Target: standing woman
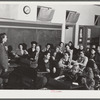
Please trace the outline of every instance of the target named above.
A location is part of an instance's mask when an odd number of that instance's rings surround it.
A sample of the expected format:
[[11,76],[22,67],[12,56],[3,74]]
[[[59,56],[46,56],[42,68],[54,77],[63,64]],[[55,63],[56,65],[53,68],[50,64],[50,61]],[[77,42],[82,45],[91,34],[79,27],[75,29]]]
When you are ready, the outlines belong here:
[[6,33],[1,33],[0,36],[0,74],[4,74],[3,73],[8,71],[8,57],[7,52],[5,48],[5,44],[4,46],[5,42],[7,42],[7,37]]

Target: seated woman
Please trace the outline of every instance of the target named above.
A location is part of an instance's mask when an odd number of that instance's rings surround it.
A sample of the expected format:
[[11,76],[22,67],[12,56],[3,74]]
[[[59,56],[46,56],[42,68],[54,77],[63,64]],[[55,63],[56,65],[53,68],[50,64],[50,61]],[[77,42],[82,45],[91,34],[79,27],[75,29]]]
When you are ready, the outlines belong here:
[[31,46],[28,50],[28,52],[30,60],[34,60],[36,54],[36,50],[37,42],[36,41],[32,41],[31,44]]
[[[77,60],[75,61],[79,64],[80,68],[80,70],[82,73],[84,69],[85,69],[88,62],[88,58],[85,56],[83,51],[80,51],[79,54],[79,56]],[[73,62],[74,62],[74,61],[73,60]]]
[[64,54],[64,58],[63,56],[58,63],[58,65],[60,69],[60,75],[64,73],[63,72],[66,68],[69,69],[72,67],[71,64],[70,57],[70,53],[69,52],[65,52]]
[[43,56],[42,50],[41,49],[41,45],[37,45],[36,48],[36,52],[35,59],[38,63],[38,60],[42,58]]
[[71,50],[69,45],[67,44],[66,43],[64,52],[69,52],[70,54],[70,60],[72,60],[73,56],[73,50]]
[[51,56],[50,63],[51,61],[51,70],[50,74],[52,74],[49,76],[53,77],[57,77],[59,75],[60,67],[59,69],[58,64],[59,60],[63,57],[63,54],[59,51],[59,47],[58,48],[57,46],[55,50]]
[[55,61],[59,62],[59,60],[63,57],[63,53],[61,53],[59,47],[56,47],[56,48],[52,56],[52,59]]
[[23,56],[28,55],[28,53],[26,49],[27,45],[25,43],[21,43],[18,45],[18,49],[16,51],[16,57],[20,57]]
[[15,54],[11,45],[8,46],[8,52],[7,50],[8,55],[8,59],[12,60],[13,59],[15,58]]
[[87,47],[85,51],[85,57],[86,55],[89,59],[90,53],[90,47]]
[[[25,62],[25,60],[23,58],[29,58],[28,52],[27,52],[26,48],[27,47],[26,44],[23,43],[21,43],[18,45],[18,49],[15,51],[15,62],[18,65],[22,64],[20,63],[20,59],[21,61]],[[27,61],[27,60],[26,61]]]
[[[63,75],[56,77],[55,79],[49,78],[48,82],[47,87],[49,87],[53,89],[72,89],[72,82],[75,82],[77,80],[78,76],[77,73],[78,75],[79,69],[79,65],[76,63],[72,65],[74,66],[69,70],[65,70]],[[64,79],[61,79],[62,78]]]
[[100,78],[100,72],[96,63],[94,59],[95,54],[93,55],[91,55],[91,57],[88,62],[87,64],[87,68],[88,67],[92,68],[94,76],[95,84],[95,88],[97,88],[99,84]]
[[73,52],[72,57],[73,60],[76,60],[77,58],[77,54],[78,50],[74,47],[74,45],[70,40],[68,44],[70,48]]
[[85,69],[85,74],[83,78],[82,77],[82,81],[83,89],[86,90],[94,90],[95,84],[94,76],[92,68],[88,67]]
[[44,72],[49,72],[50,74],[50,55],[51,57],[50,52],[45,52],[43,58],[38,61],[38,67],[39,71]]
[[100,71],[96,65],[93,69],[94,76],[95,84],[95,89],[100,89]]
[[62,42],[60,42],[58,48],[59,46],[59,50],[62,54],[64,51],[64,43]]
[[31,61],[31,67],[33,68],[37,68],[38,66],[38,62],[43,58],[43,54],[41,50],[41,46],[39,45],[37,45],[36,48],[36,53],[33,61]]
[[96,68],[98,68],[96,63],[94,59],[95,55],[96,54],[92,54],[89,59],[87,64],[87,68],[88,67],[92,68],[92,70]]
[[93,60],[94,58],[95,60],[95,56],[96,52],[94,48],[91,48],[85,55],[89,58],[87,59],[91,59],[91,56],[94,56]]
[[51,44],[49,43],[47,43],[45,47],[45,48],[41,51],[45,53],[46,52],[51,52]]

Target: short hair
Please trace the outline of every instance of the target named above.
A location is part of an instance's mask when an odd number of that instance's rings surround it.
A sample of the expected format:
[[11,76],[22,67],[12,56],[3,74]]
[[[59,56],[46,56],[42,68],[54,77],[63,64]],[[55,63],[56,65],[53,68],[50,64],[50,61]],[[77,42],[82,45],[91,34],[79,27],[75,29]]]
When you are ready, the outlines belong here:
[[64,54],[67,53],[69,57],[70,55],[70,54],[67,50],[65,53],[64,51]]
[[70,40],[69,43],[73,44],[72,40],[71,42]]
[[0,43],[4,42],[2,41],[6,34],[7,33],[1,33],[0,36]]
[[51,44],[49,42],[48,44],[47,42],[46,46],[46,48],[49,44],[51,48]]
[[58,46],[54,48],[56,49],[55,50],[60,47]]
[[14,48],[10,45],[8,45],[8,51],[12,51],[13,49]]
[[18,47],[19,49],[21,44],[22,46],[23,48],[23,43],[20,43],[19,45],[18,43]]
[[32,40],[31,45],[36,44],[37,46],[37,42],[35,41],[33,41]]
[[66,44],[65,43],[65,47],[70,45]]
[[92,48],[90,49],[96,51],[95,48]]
[[49,52],[51,56],[51,53],[48,51],[46,51],[45,53],[44,51],[44,56],[48,54]]
[[73,49],[74,47],[74,45],[72,41],[69,41],[68,46],[70,42],[71,44],[70,49]]
[[65,44],[62,42],[60,42],[59,45],[59,47],[61,43]]

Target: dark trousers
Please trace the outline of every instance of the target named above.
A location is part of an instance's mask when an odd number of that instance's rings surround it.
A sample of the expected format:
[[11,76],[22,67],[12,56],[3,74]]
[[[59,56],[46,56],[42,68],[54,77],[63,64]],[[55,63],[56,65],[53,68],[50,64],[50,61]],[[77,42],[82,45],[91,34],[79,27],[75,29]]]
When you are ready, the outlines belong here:
[[53,78],[49,78],[47,85],[48,88],[53,89],[60,89],[61,91],[61,89],[65,90],[69,90],[71,86],[71,82],[62,80],[54,80]]
[[44,87],[47,83],[47,79],[48,78],[44,77],[40,76],[42,77],[37,77],[35,84],[35,89],[39,89]]

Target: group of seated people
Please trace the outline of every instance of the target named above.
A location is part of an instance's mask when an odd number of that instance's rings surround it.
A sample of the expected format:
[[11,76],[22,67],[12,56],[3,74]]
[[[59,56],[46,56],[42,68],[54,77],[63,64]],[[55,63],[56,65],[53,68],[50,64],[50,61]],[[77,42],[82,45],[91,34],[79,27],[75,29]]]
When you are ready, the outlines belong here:
[[[42,87],[46,87],[52,89],[64,89],[68,90],[73,89],[80,89],[91,90],[98,89],[99,85],[100,74],[99,69],[100,71],[100,61],[99,63],[100,55],[100,46],[98,46],[92,45],[91,48],[87,48],[85,51],[82,44],[80,44],[78,49],[76,49],[71,41],[69,43],[65,44],[62,42],[60,42],[58,46],[54,47],[53,44],[47,43],[44,49],[41,49],[41,47],[36,41],[32,41],[31,44],[31,48],[27,49],[27,45],[25,43],[21,43],[18,45],[18,49],[15,51],[13,51],[12,46],[8,46],[7,51],[8,51],[8,55],[9,63],[13,63],[12,62],[14,59],[19,65],[24,66],[29,66],[34,69],[38,74],[39,77],[40,77],[39,73],[45,72],[44,73],[46,74],[44,75],[41,74],[43,85],[40,81],[37,81],[37,89],[40,82],[40,84],[42,84]],[[44,77],[46,78],[43,78]],[[77,87],[74,87],[75,86]]]

